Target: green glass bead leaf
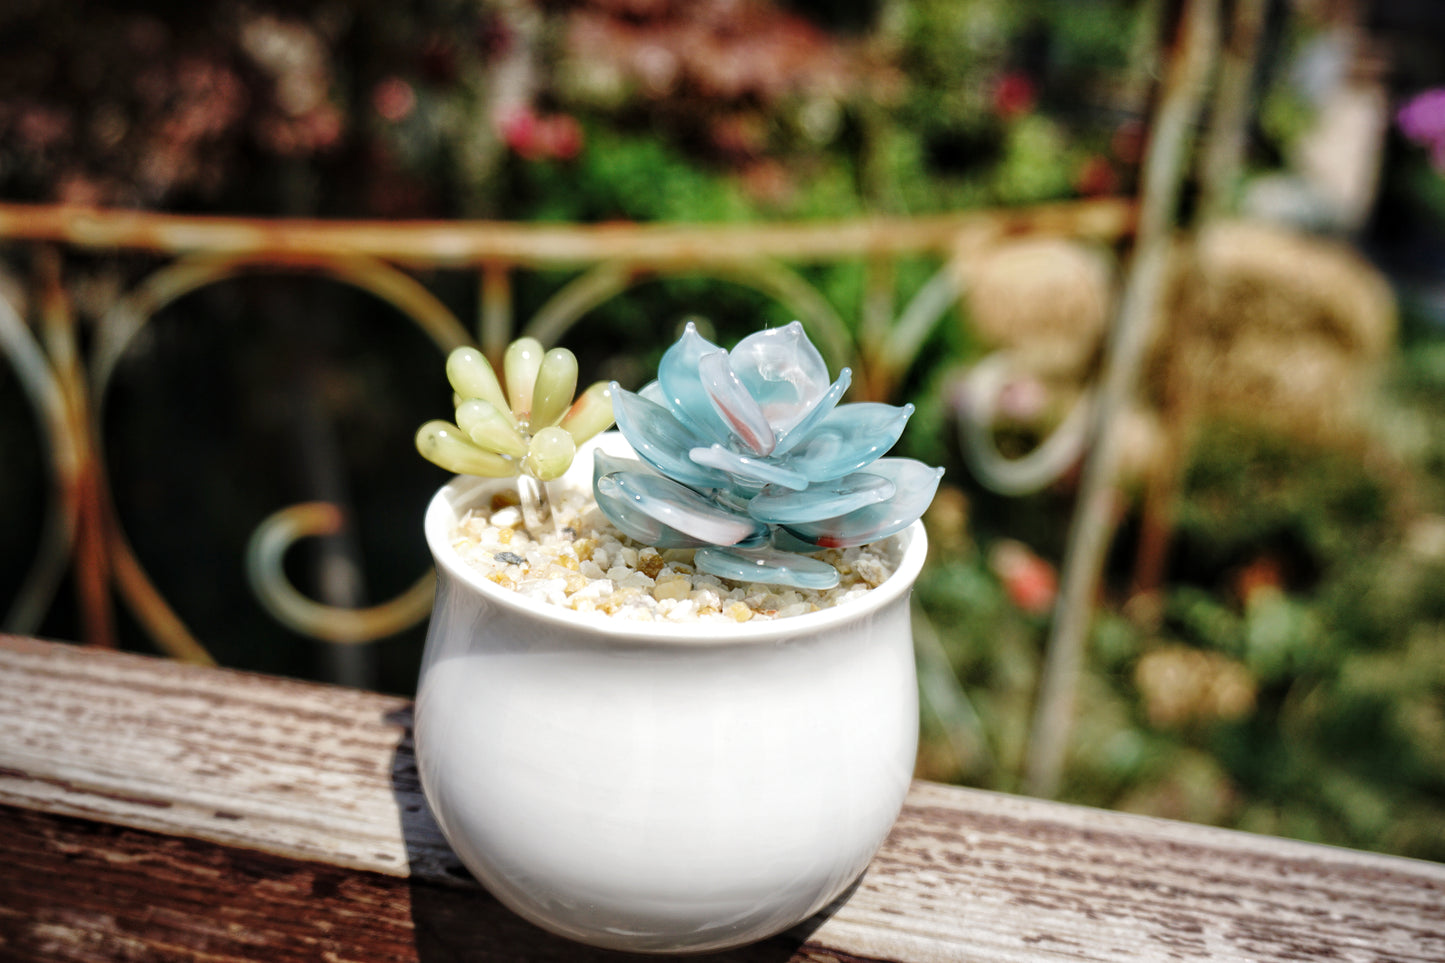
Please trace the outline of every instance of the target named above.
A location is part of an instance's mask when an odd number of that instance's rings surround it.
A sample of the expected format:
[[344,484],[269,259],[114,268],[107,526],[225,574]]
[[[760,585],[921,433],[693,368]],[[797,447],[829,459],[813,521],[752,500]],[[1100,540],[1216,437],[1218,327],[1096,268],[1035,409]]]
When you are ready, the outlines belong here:
[[549,481],[561,476],[570,467],[576,452],[576,443],[568,432],[557,426],[551,426],[538,431],[531,439],[528,452],[523,464],[528,473],[542,481]]
[[532,402],[531,427],[535,430],[556,424],[567,411],[572,402],[577,385],[578,365],[575,355],[567,348],[555,348],[548,351],[542,359],[536,378]]
[[497,453],[483,450],[464,436],[458,427],[444,421],[434,420],[426,423],[418,430],[415,440],[418,451],[426,459],[451,472],[489,477],[510,477],[517,475],[520,465],[516,460]]
[[615,420],[612,404],[610,382],[595,382],[580,395],[560,421],[559,426],[568,431],[579,445],[612,425]]
[[448,380],[461,400],[478,399],[484,400],[506,414],[507,420],[513,420],[505,395],[491,365],[480,351],[473,347],[465,346],[453,350],[446,360],[446,372]]
[[493,404],[481,399],[471,399],[462,402],[456,409],[456,424],[477,445],[483,449],[514,457],[524,457],[528,451],[527,439],[517,430],[509,415],[498,410]]
[[513,415],[522,423],[530,423],[537,377],[544,354],[541,344],[535,338],[525,337],[512,342],[506,349],[503,359],[503,368],[508,399]]

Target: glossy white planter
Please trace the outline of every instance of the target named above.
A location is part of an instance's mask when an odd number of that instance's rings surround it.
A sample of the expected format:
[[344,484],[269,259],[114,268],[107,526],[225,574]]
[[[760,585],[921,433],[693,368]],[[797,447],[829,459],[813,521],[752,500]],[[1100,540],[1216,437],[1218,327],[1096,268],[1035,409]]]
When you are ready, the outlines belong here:
[[[826,907],[862,873],[894,822],[909,786],[917,745],[917,701],[908,598],[927,548],[919,523],[897,536],[904,548],[898,572],[862,600],[821,612],[763,623],[678,625],[615,620],[533,603],[476,575],[450,548],[450,534],[459,516],[508,483],[458,477],[438,492],[428,510],[424,529],[440,575],[416,705],[416,748],[422,783],[435,816],[458,855],[489,891],[516,913],[555,933],[586,943],[633,951],[698,952],[748,943],[787,929]],[[581,454],[573,470],[591,473],[590,453]]]

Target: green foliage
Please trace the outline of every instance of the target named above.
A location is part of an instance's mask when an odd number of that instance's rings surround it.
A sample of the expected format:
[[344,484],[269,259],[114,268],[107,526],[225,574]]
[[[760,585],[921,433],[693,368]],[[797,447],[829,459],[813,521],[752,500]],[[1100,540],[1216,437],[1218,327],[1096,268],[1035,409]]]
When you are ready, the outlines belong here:
[[545,222],[652,221],[690,223],[738,221],[757,217],[757,209],[748,203],[734,183],[705,168],[648,132],[637,133],[596,125],[587,130],[588,146],[575,160],[516,161],[511,165],[506,217]]
[[[1071,801],[1432,859],[1445,855],[1445,607],[1445,464],[1439,432],[1409,428],[1445,415],[1445,340],[1420,334],[1408,342],[1389,380],[1384,419],[1375,438],[1352,445],[1313,443],[1235,424],[1209,425],[1195,447],[1177,509],[1173,563],[1160,599],[1102,605],[1093,625],[1080,686],[1063,797]],[[939,551],[916,591],[977,717],[977,742],[993,747],[992,757],[964,765],[925,752],[925,772],[995,789],[1016,789],[1048,622],[1018,610],[987,563],[988,543]],[[981,540],[998,527],[979,504],[968,528]],[[1069,506],[1036,502],[1059,527]]]
[[[915,592],[919,607],[943,645],[954,677],[947,680],[922,680],[926,692],[930,683],[958,685],[974,711],[980,735],[975,741],[986,747],[972,757],[941,760],[929,775],[1005,789],[1014,789],[1027,741],[1028,715],[1037,678],[1037,648],[1040,624],[1011,605],[997,577],[989,571],[982,557],[971,550],[960,556],[931,563],[918,581]],[[922,672],[940,672],[939,667],[924,664]]]
[[1298,564],[1310,569],[1332,566],[1382,544],[1390,529],[1390,491],[1379,475],[1367,470],[1358,452],[1324,447],[1240,424],[1222,423],[1210,426],[1199,443],[1184,482],[1184,498],[1177,519],[1180,540],[1194,567],[1215,571],[1251,560],[1241,553],[1279,551],[1296,552]]
[[1065,196],[1069,193],[1071,184],[1070,152],[1063,133],[1057,124],[1045,117],[1031,115],[1011,125],[1003,135],[1003,153],[992,181],[992,195],[1003,204],[1036,203]]

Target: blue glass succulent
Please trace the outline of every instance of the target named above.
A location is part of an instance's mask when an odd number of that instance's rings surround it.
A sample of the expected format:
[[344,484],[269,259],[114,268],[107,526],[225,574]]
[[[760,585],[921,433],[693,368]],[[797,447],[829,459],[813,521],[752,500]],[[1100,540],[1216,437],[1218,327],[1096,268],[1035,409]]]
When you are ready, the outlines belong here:
[[716,577],[824,590],[838,584],[838,570],[808,553],[860,545],[897,533],[918,518],[930,503],[943,471],[911,459],[880,457],[895,444],[914,408],[872,403],[838,404],[852,380],[848,368],[830,383],[826,364],[798,322],[745,337],[730,353],[704,339],[691,323],[661,359],[657,379],[636,393],[611,385],[616,424],[642,461],[595,453],[594,491],[599,507],[622,533],[658,548],[695,548],[695,567]]

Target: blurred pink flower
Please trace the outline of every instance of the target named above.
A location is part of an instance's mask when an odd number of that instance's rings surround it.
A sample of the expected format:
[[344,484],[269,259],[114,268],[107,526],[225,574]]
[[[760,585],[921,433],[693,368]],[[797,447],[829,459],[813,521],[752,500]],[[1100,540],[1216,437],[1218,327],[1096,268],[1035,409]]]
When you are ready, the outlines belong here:
[[760,202],[780,206],[790,200],[794,192],[794,186],[792,180],[783,164],[771,159],[761,159],[748,164],[742,171],[742,185],[749,196]]
[[544,138],[551,156],[560,160],[571,160],[581,152],[584,142],[583,130],[576,119],[568,115],[556,115],[544,120]]
[[996,114],[1006,120],[1022,116],[1032,112],[1036,101],[1036,92],[1034,82],[1026,75],[1019,72],[1009,72],[998,78],[993,91],[993,107]]
[[497,122],[502,139],[510,150],[527,160],[537,160],[545,156],[540,133],[540,118],[528,107],[520,107],[507,112]]
[[372,91],[371,99],[373,108],[383,119],[393,123],[400,122],[411,114],[416,104],[416,98],[413,86],[399,77],[391,76],[377,83]]
[[1088,197],[1112,195],[1118,188],[1118,176],[1112,164],[1103,156],[1096,154],[1088,157],[1080,166],[1074,177],[1075,187],[1079,194]]
[[563,114],[541,117],[528,106],[511,110],[503,116],[498,125],[503,140],[511,150],[526,160],[534,161],[550,159],[571,160],[580,153],[584,143],[584,135],[581,127],[574,117]]
[[1040,379],[1031,375],[1023,375],[1009,379],[1000,389],[996,401],[998,413],[1004,417],[1018,422],[1032,422],[1043,415],[1051,399],[1049,390]]
[[1396,122],[1402,134],[1416,144],[1429,148],[1433,165],[1438,169],[1445,171],[1445,87],[1422,91],[1406,103],[1397,113]]
[[56,146],[71,136],[73,125],[72,118],[69,112],[63,109],[44,104],[33,103],[23,105],[19,111],[15,125],[21,141],[27,149],[37,152],[44,151]]
[[1029,614],[1037,615],[1046,613],[1053,605],[1057,594],[1058,582],[1054,567],[1021,542],[1005,539],[995,543],[988,556],[989,567],[1000,580],[1011,602],[1021,610]]

